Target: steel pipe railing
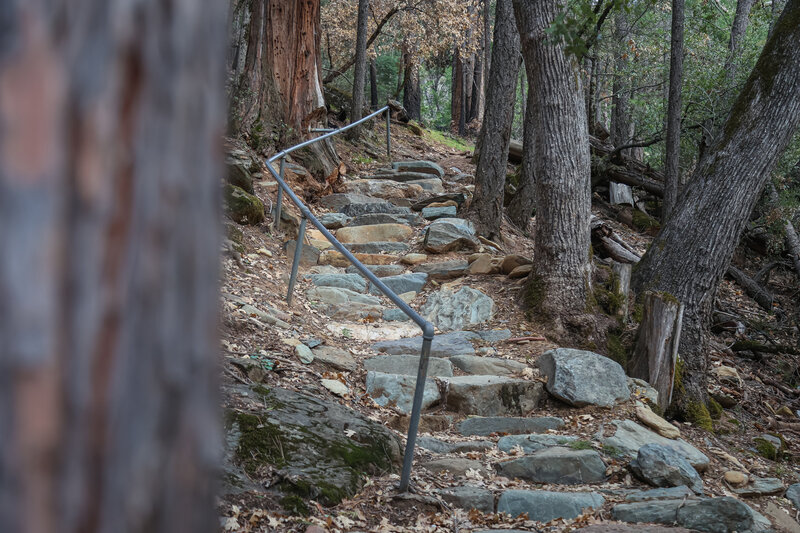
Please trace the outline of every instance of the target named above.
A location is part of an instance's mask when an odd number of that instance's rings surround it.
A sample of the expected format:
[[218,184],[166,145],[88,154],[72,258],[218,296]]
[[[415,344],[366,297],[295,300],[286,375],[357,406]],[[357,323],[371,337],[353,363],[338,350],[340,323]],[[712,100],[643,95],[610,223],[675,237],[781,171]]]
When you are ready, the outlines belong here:
[[[275,229],[279,228],[284,193],[301,211],[301,221],[298,236],[296,240],[292,267],[287,295],[287,303],[291,304],[308,221],[321,232],[324,237],[365,277],[382,293],[422,329],[423,339],[404,458],[399,489],[403,493],[409,489],[414,450],[421,412],[423,396],[434,331],[433,325],[424,319],[364,265],[340,242],[328,231],[284,181],[286,156],[294,151],[344,132],[386,111],[386,134],[387,156],[391,157],[390,106],[384,107],[351,124],[298,144],[282,151],[269,159],[267,165],[268,169],[279,185],[275,209]],[[280,158],[279,173],[273,168],[272,163]]]

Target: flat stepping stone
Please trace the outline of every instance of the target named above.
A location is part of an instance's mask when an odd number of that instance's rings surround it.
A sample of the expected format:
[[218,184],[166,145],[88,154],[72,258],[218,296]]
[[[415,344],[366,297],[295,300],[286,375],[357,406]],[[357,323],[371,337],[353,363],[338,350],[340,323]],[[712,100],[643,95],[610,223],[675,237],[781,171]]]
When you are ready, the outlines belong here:
[[[466,331],[457,331],[434,336],[431,347],[430,357],[443,357],[448,358],[455,355],[470,355],[475,353],[471,340],[480,338],[478,334]],[[382,352],[394,355],[420,355],[422,347],[422,336],[379,342],[372,345],[371,349],[377,352]]]
[[[353,254],[360,262],[366,265],[383,265],[395,263],[399,261],[400,255],[375,253],[363,253],[354,251]],[[353,264],[342,254],[335,250],[327,250],[319,254],[319,264],[324,265],[328,265],[345,268]]]
[[482,341],[491,344],[495,344],[511,338],[513,333],[508,329],[494,329],[492,330],[488,330],[478,331],[477,333],[480,337]]
[[[363,364],[366,371],[374,371],[389,374],[406,375],[416,377],[418,372],[420,357],[419,355],[380,355],[364,360]],[[451,363],[447,359],[441,358],[429,358],[427,376],[430,377],[448,377],[453,376],[453,369]]]
[[441,180],[433,176],[429,173],[423,172],[415,172],[405,171],[401,172],[397,171],[393,172],[388,172],[384,171],[365,177],[369,180],[390,180],[403,183],[413,183],[417,181],[426,180],[433,178]]
[[417,438],[416,445],[423,448],[439,454],[460,453],[483,451],[489,450],[494,447],[494,442],[484,440],[474,441],[464,441],[451,443],[427,436],[421,436]]
[[665,438],[650,430],[630,420],[615,420],[611,422],[616,426],[616,431],[613,436],[602,439],[602,443],[608,447],[612,447],[623,454],[633,458],[637,456],[640,448],[645,445],[652,443],[672,448],[684,457],[698,471],[703,471],[709,466],[709,458],[693,446],[681,439],[674,440]]
[[354,357],[349,351],[335,347],[322,345],[311,350],[313,354],[316,362],[320,363],[338,370],[351,372],[357,370],[357,363]]
[[412,228],[404,224],[393,224],[376,224],[364,226],[349,226],[336,230],[335,237],[343,243],[360,243],[358,244],[377,242],[401,242],[410,238],[414,233]]
[[671,499],[694,498],[695,496],[694,492],[686,486],[679,486],[675,487],[663,488],[656,489],[636,491],[625,496],[625,500],[629,502],[639,502],[657,500]]
[[464,286],[456,291],[446,289],[442,289],[431,294],[426,302],[420,309],[420,314],[441,331],[448,331],[459,330],[468,325],[480,324],[490,320],[494,316],[495,308],[494,301],[484,293],[470,287]]
[[796,483],[789,486],[786,492],[785,497],[792,502],[796,509],[800,511],[800,483]]
[[441,180],[437,178],[430,178],[426,179],[421,179],[409,181],[405,183],[416,185],[422,188],[423,190],[434,193],[440,193],[444,192],[443,184]]
[[467,220],[456,218],[441,218],[431,223],[426,232],[424,242],[424,247],[426,251],[433,253],[445,253],[453,251],[457,251],[465,248],[472,249],[476,249],[480,246],[475,234],[475,229],[473,224]]
[[601,509],[605,502],[603,496],[595,492],[588,492],[566,493],[545,491],[509,490],[502,493],[498,501],[497,512],[509,514],[514,517],[527,513],[530,520],[545,522],[560,518],[569,519],[575,518],[581,515],[586,511],[592,509]]
[[[385,277],[381,280],[385,285],[397,294],[402,294],[410,292],[420,292],[426,284],[428,279],[428,275],[423,273],[411,273]],[[382,294],[382,292],[370,282],[369,292],[372,294]]]
[[447,409],[464,414],[486,416],[522,415],[536,408],[544,396],[544,387],[540,382],[496,376],[460,376],[449,378],[444,378],[447,383],[448,389],[446,402]]
[[440,179],[444,177],[445,172],[443,168],[437,164],[430,161],[420,160],[418,161],[398,161],[392,163],[392,169],[399,172],[404,172],[409,171],[430,174],[434,175]]
[[629,466],[636,476],[650,484],[657,487],[664,487],[687,486],[697,494],[703,494],[704,490],[702,480],[697,472],[680,453],[671,448],[655,444],[648,444],[640,448],[636,459],[632,461]]
[[712,532],[738,532],[761,531],[770,526],[769,521],[742,502],[732,497],[720,497],[698,500],[686,500],[680,499],[618,504],[612,510],[612,517],[617,520],[636,523],[646,522],[671,525],[676,523],[689,529]]
[[[320,249],[310,245],[303,244],[301,249],[300,266],[305,268],[314,266],[318,263],[321,253]],[[290,240],[284,243],[284,251],[287,257],[292,263],[294,260],[295,248],[296,244],[296,240]]]
[[527,364],[505,359],[476,356],[462,355],[452,357],[450,360],[455,367],[469,374],[480,375],[510,376],[515,374],[519,374],[523,369],[528,368]]
[[362,194],[384,199],[399,198],[415,198],[421,195],[423,189],[417,185],[410,183],[404,183],[390,179],[359,179],[345,182],[343,187],[346,192]]
[[456,457],[448,457],[422,463],[421,462],[420,466],[432,472],[437,473],[444,471],[456,476],[465,476],[468,470],[474,470],[479,472],[484,475],[488,475],[489,472],[480,461]]
[[383,310],[380,299],[376,297],[341,288],[331,287],[314,287],[306,293],[308,300],[320,302],[320,311],[333,318],[353,320],[366,317],[380,317]]
[[[380,278],[390,276],[398,275],[404,273],[407,268],[402,265],[365,265],[367,269]],[[353,264],[346,268],[346,273],[351,274],[355,274],[361,276],[360,272]],[[397,244],[396,242],[391,244]]]
[[493,513],[495,500],[493,492],[485,488],[474,486],[461,486],[441,489],[437,492],[443,500],[456,507],[468,510],[475,509],[484,513]]
[[465,260],[453,260],[435,263],[424,263],[416,265],[412,270],[415,272],[427,273],[433,280],[447,280],[456,278],[464,275],[470,264]]
[[[413,399],[416,383],[416,376],[389,374],[369,371],[366,378],[366,392],[379,405],[383,407],[393,407],[403,414],[410,414],[412,407]],[[431,379],[426,379],[423,395],[422,408],[424,410],[440,400],[439,390],[435,382]]]
[[378,202],[349,204],[343,206],[338,209],[339,212],[351,217],[355,217],[367,214],[376,213],[403,214],[411,214],[412,212],[409,207],[398,206],[383,200],[376,201]]
[[466,419],[460,423],[458,429],[462,436],[488,436],[494,434],[516,434],[543,433],[549,430],[556,430],[564,427],[564,421],[556,417],[474,417]]
[[319,204],[329,209],[341,212],[344,207],[353,205],[383,204],[387,202],[383,199],[356,193],[335,193],[324,196],[319,199]]
[[515,447],[520,447],[526,455],[546,448],[555,447],[565,447],[578,440],[577,436],[567,435],[537,434],[526,434],[524,435],[511,435],[505,436],[499,439],[497,445],[499,450],[509,454]]
[[763,478],[753,477],[746,487],[732,489],[733,492],[745,497],[756,497],[780,494],[784,492],[785,486],[781,480],[777,478]]
[[442,218],[452,217],[456,217],[457,213],[457,206],[447,206],[445,207],[426,207],[422,209],[422,217],[427,220],[431,220],[431,221]]
[[419,216],[413,213],[409,214],[375,213],[370,213],[354,217],[347,225],[349,227],[389,223],[392,223],[417,226],[423,224],[423,219]]
[[546,351],[537,361],[543,374],[547,379],[547,389],[550,394],[567,404],[577,407],[592,405],[611,407],[617,403],[629,399],[630,395],[625,372],[618,363],[604,356],[588,351],[562,348]]
[[368,284],[364,278],[356,274],[342,274],[314,274],[310,276],[312,284],[319,287],[332,287],[344,289],[360,293],[366,293]]
[[383,253],[390,254],[398,254],[407,252],[410,248],[410,246],[403,242],[395,242],[377,241],[379,242],[355,243],[343,243],[345,247],[353,253],[368,254],[379,254]]
[[322,223],[324,227],[330,230],[334,230],[343,227],[349,223],[352,219],[348,216],[341,213],[326,213],[318,217],[318,220]]
[[459,208],[466,202],[466,197],[464,193],[446,193],[427,197],[416,202],[411,205],[411,209],[415,211],[419,211],[433,203],[441,203],[449,201],[455,201],[458,205]]
[[396,308],[394,309],[387,309],[383,311],[382,316],[382,320],[390,322],[399,322],[410,321],[411,319],[408,315],[401,310]]
[[594,450],[576,450],[560,447],[546,448],[520,458],[498,463],[496,467],[499,474],[511,478],[518,478],[540,483],[546,483],[572,485],[604,482],[606,478],[606,466],[598,452]]

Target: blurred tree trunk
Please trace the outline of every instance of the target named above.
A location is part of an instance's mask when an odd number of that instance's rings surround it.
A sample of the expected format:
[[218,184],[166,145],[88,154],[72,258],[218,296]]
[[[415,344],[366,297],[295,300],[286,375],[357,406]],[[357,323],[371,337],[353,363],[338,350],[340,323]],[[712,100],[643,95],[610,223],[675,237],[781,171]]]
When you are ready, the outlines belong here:
[[221,443],[217,417],[217,329],[221,135],[224,131],[225,3],[180,2],[173,0],[83,0],[29,0],[4,3],[0,58],[0,212],[0,340],[0,531],[19,533],[209,533],[219,530],[213,490]]

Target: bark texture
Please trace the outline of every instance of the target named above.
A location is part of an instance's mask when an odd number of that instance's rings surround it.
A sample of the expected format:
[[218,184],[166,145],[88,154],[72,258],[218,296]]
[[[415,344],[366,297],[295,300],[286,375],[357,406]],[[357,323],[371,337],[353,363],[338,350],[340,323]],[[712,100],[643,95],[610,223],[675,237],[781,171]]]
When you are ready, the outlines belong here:
[[666,132],[665,179],[664,196],[662,210],[662,221],[667,221],[677,201],[680,179],[679,161],[680,157],[680,128],[682,107],[681,102],[683,71],[684,11],[684,0],[672,0],[672,9],[670,67]]
[[519,181],[517,191],[507,208],[508,216],[514,224],[525,232],[529,231],[530,220],[535,207],[535,197],[536,193],[534,148],[535,136],[535,131],[532,100],[533,92],[528,90],[525,119],[523,130],[523,147]]
[[[350,122],[353,123],[361,119],[364,106],[364,95],[366,76],[366,47],[369,0],[359,0],[358,4],[356,48],[355,59],[353,85],[352,104],[350,118]],[[360,127],[355,127],[347,132],[350,139],[358,139]]]
[[421,98],[419,72],[419,67],[416,61],[408,54],[406,56],[404,74],[404,83],[403,106],[407,113],[409,119],[419,121],[421,120]]
[[511,132],[513,103],[516,79],[520,66],[520,43],[511,0],[498,0],[496,6],[496,16],[494,42],[492,53],[491,69],[487,90],[487,105],[480,134],[481,146],[476,167],[475,189],[470,209],[478,231],[482,235],[490,239],[500,236],[504,188],[507,168],[507,156]]
[[533,1],[513,0],[531,93],[531,116],[536,132],[533,144],[534,172],[536,179],[536,230],[533,269],[524,288],[524,300],[531,310],[556,319],[562,316],[584,312],[587,294],[591,286],[589,257],[590,235],[590,154],[584,97],[576,59],[566,55],[563,43],[555,42],[546,32],[561,9],[556,0]]
[[634,286],[638,291],[653,290],[668,292],[685,305],[680,354],[685,363],[683,381],[689,401],[705,401],[708,360],[706,331],[709,324],[715,293],[752,210],[777,160],[800,123],[800,49],[795,44],[800,41],[800,0],[790,0],[750,75],[708,157],[704,160],[686,189],[668,222],[664,225],[634,273]]
[[0,531],[42,533],[217,532],[213,485],[220,446],[216,397],[219,216],[220,138],[224,125],[225,4],[161,0],[86,0],[82,2],[29,0],[4,3],[0,61],[0,244],[5,252],[0,260],[0,506]]
[[374,57],[370,59],[369,65],[370,69],[370,100],[371,108],[373,111],[378,109],[378,92],[377,71],[377,67],[376,60]]
[[732,24],[728,48],[728,54],[724,68],[725,72],[726,80],[729,84],[734,81],[736,74],[737,61],[739,54],[739,47],[748,27],[750,12],[754,4],[755,0],[738,0],[735,13],[734,20]]

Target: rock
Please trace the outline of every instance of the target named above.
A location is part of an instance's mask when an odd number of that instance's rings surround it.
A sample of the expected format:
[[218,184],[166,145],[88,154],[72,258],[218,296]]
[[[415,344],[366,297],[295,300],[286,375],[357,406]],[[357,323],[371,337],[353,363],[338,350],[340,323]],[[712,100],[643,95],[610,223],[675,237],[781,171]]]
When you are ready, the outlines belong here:
[[[409,414],[411,411],[416,381],[416,376],[397,375],[370,371],[367,375],[366,382],[366,391],[375,401],[379,405],[383,407],[395,407],[400,413]],[[426,379],[423,395],[422,408],[424,410],[440,400],[440,394],[435,382],[430,379]]]
[[597,524],[576,530],[572,530],[576,533],[654,533],[692,533],[690,530],[678,527],[664,527],[649,525],[639,526],[635,525],[615,524],[608,523],[606,524]]
[[647,406],[637,401],[636,410],[636,416],[642,423],[654,430],[661,436],[671,439],[676,439],[680,437],[680,433],[679,429],[656,414]]
[[733,492],[745,497],[756,497],[780,494],[784,492],[785,487],[782,481],[776,478],[766,478],[752,477],[749,484],[744,487],[733,489]]
[[295,348],[295,352],[301,362],[305,364],[309,364],[314,361],[314,356],[312,351],[309,347],[304,344],[298,344]]
[[498,501],[497,512],[510,514],[513,518],[527,512],[530,520],[546,522],[559,518],[570,519],[578,517],[589,509],[599,509],[604,505],[605,499],[599,494],[594,492],[588,493],[584,492],[566,493],[544,491],[508,490],[502,493]]
[[[480,338],[475,332],[457,331],[444,334],[435,335],[431,347],[431,357],[449,357],[457,355],[471,355],[475,353],[471,340]],[[422,336],[379,342],[372,345],[371,349],[378,352],[383,352],[394,355],[420,355],[422,346]]]
[[361,293],[365,293],[367,289],[367,282],[364,278],[357,274],[316,274],[310,276],[312,284],[321,287],[331,287],[345,289],[355,292]]
[[494,269],[491,254],[478,254],[470,264],[467,270],[467,274],[478,275],[493,273]]
[[[418,370],[420,359],[420,355],[380,355],[365,360],[363,364],[366,371],[374,371],[389,374],[407,375],[416,377]],[[447,359],[441,358],[429,358],[427,376],[430,377],[447,377],[453,375],[453,368],[451,363]]]
[[411,253],[404,256],[401,260],[402,263],[409,265],[418,265],[427,261],[428,257],[426,254]]
[[[381,281],[394,292],[400,294],[411,292],[420,292],[427,282],[428,275],[423,273],[411,273],[385,277]],[[370,283],[369,293],[374,294],[383,294],[377,287]]]
[[413,268],[414,272],[428,273],[431,279],[440,280],[446,280],[455,278],[464,275],[469,265],[466,260],[454,260],[442,262],[419,264]]
[[459,206],[463,205],[467,199],[463,192],[458,193],[446,193],[428,197],[417,201],[411,207],[413,210],[418,211],[434,203],[439,203],[453,201]]
[[800,524],[785,511],[772,502],[768,502],[766,506],[765,512],[772,520],[778,528],[779,531],[784,531],[790,533],[800,533]]
[[427,220],[435,220],[440,218],[453,217],[457,216],[457,210],[456,206],[438,207],[429,207],[422,208],[422,217]]
[[791,501],[797,510],[800,511],[800,483],[796,483],[789,486],[784,496],[790,501]]
[[321,311],[332,317],[344,319],[356,319],[368,316],[380,317],[383,309],[379,298],[344,289],[332,287],[315,287],[306,292],[308,300],[319,302]]
[[[400,275],[405,271],[405,267],[401,265],[365,265],[367,269],[380,278],[390,276]],[[359,270],[354,265],[350,265],[346,270],[347,273],[361,275]]]
[[748,483],[749,478],[745,473],[733,470],[725,472],[723,476],[724,480],[730,485],[734,487],[740,487]]
[[527,434],[523,435],[511,435],[500,438],[497,444],[499,450],[509,454],[513,448],[518,446],[522,448],[523,452],[527,454],[535,452],[545,448],[556,447],[568,447],[570,443],[577,441],[577,437],[569,435],[537,434]]
[[473,509],[486,513],[494,513],[494,494],[490,491],[484,488],[472,486],[462,486],[442,489],[438,491],[443,500],[456,507],[468,510]]
[[460,413],[484,416],[523,415],[536,408],[543,397],[543,387],[540,382],[496,376],[460,376],[448,378],[442,378],[447,382],[448,392],[446,399],[447,408]]
[[384,213],[370,213],[356,216],[347,226],[360,226],[369,225],[390,223],[408,225],[419,225],[424,222],[419,216],[413,213],[400,214]]
[[501,262],[500,269],[502,273],[507,275],[517,268],[524,265],[528,265],[532,263],[531,260],[523,256],[516,254],[511,254],[505,256]]
[[512,334],[509,329],[495,329],[491,330],[478,331],[477,333],[480,337],[482,341],[491,344],[495,344],[500,342],[511,338]]
[[543,433],[549,430],[561,429],[565,425],[562,419],[554,417],[538,417],[534,418],[514,417],[473,417],[466,419],[459,424],[458,430],[464,436],[486,436],[494,434],[512,434]]
[[264,206],[260,199],[254,195],[247,192],[241,188],[227,182],[224,187],[224,195],[226,211],[229,217],[235,222],[245,225],[256,225],[264,222],[265,218]]
[[352,219],[346,215],[339,213],[326,213],[318,217],[318,218],[325,228],[332,230],[338,229],[348,224]]
[[331,346],[327,346],[323,345],[313,349],[312,350],[316,362],[320,363],[338,370],[351,372],[357,370],[357,363],[355,359],[349,351]]
[[400,309],[385,309],[382,314],[382,320],[390,322],[401,322],[410,321],[411,319],[407,314]]
[[345,205],[337,210],[350,217],[355,217],[372,213],[380,213],[399,214],[410,215],[412,212],[410,208],[406,207],[397,206],[391,203],[381,200],[377,200],[369,203],[358,203]]
[[444,253],[465,248],[477,249],[479,244],[475,236],[475,229],[471,222],[463,219],[453,218],[441,218],[433,222],[429,227],[425,235],[424,244],[425,250],[432,253]]
[[705,532],[720,533],[736,532],[741,533],[763,531],[769,523],[745,504],[731,497],[691,500],[678,499],[622,504],[615,506],[612,510],[612,518],[627,522],[651,522],[665,524],[675,523],[686,528]]
[[443,187],[442,180],[435,178],[429,178],[427,179],[410,180],[406,182],[406,183],[418,186],[426,191],[434,193],[443,193],[444,191]]
[[377,242],[359,243],[343,243],[348,250],[355,254],[360,254],[403,253],[408,251],[410,247],[408,244],[401,242],[395,242],[375,241]]
[[248,169],[247,161],[235,158],[227,158],[226,161],[227,173],[226,180],[232,185],[240,188],[250,194],[254,194],[253,179]]
[[459,356],[455,356],[450,359],[453,365],[468,374],[479,375],[509,376],[520,373],[523,369],[528,368],[528,365],[516,361],[505,359],[464,355]]
[[401,224],[375,224],[367,226],[348,226],[335,231],[337,239],[343,243],[369,243],[378,241],[385,242],[401,242],[410,238],[414,231],[409,226]]
[[[319,199],[319,204],[329,209],[342,212],[345,207],[353,205],[357,205],[361,206],[368,205],[375,205],[386,204],[385,200],[362,194],[354,193],[335,193],[324,196]],[[351,213],[344,213],[348,215],[355,216]]]
[[516,268],[507,275],[511,279],[520,279],[528,276],[532,270],[533,266],[531,264],[527,265],[522,265]]
[[588,449],[576,450],[560,447],[542,449],[529,455],[496,464],[499,475],[511,478],[518,478],[540,483],[548,483],[572,485],[603,482],[606,478],[606,465],[597,451]]
[[547,390],[553,396],[575,407],[582,407],[588,405],[611,407],[618,402],[627,400],[630,394],[625,373],[621,366],[613,360],[592,352],[572,349],[558,348],[544,353],[539,359],[539,365],[543,375],[547,377]]
[[401,183],[393,180],[377,179],[361,179],[344,182],[342,189],[349,193],[358,193],[384,199],[397,198],[415,198],[423,194],[423,188],[418,185],[410,183]]
[[613,423],[616,427],[616,431],[613,436],[601,439],[604,445],[618,450],[623,454],[634,458],[642,446],[653,443],[672,448],[680,454],[698,471],[703,471],[709,466],[709,459],[693,446],[681,439],[673,440],[665,438],[629,420],[621,421],[615,419]]
[[694,492],[683,484],[682,486],[655,489],[636,491],[625,496],[625,500],[631,502],[636,502],[671,499],[694,498],[695,496]]
[[467,441],[450,443],[432,437],[422,436],[418,436],[416,443],[419,447],[441,454],[460,453],[481,451],[485,451],[494,447],[494,443],[485,440],[475,441]]
[[713,367],[711,371],[720,381],[729,383],[735,385],[741,385],[742,381],[736,368],[728,366],[722,365],[717,367]]
[[[301,251],[300,266],[305,267],[310,267],[317,264],[321,253],[319,249],[309,245],[303,244]],[[291,264],[294,259],[295,248],[296,244],[296,240],[291,240],[284,243],[284,251]]]
[[348,387],[345,384],[338,380],[332,379],[322,379],[321,384],[328,390],[334,394],[341,396],[346,396],[350,392]]
[[442,331],[460,330],[466,325],[480,324],[489,320],[493,317],[495,308],[493,300],[481,291],[464,286],[457,291],[443,289],[431,294],[426,302],[420,309],[420,314]]
[[405,172],[381,170],[370,176],[367,176],[367,179],[384,180],[390,180],[405,183],[414,183],[422,180],[435,179],[442,181],[426,172],[421,172],[403,171]]
[[641,379],[628,377],[627,380],[629,388],[633,397],[645,400],[648,405],[658,405],[658,392],[647,382]]
[[661,487],[671,487],[686,485],[697,494],[704,494],[703,482],[696,470],[674,449],[656,444],[648,444],[640,448],[636,459],[630,463],[631,470],[640,478],[654,486]]
[[[352,254],[362,263],[368,265],[384,265],[394,263],[399,260],[399,256],[387,254],[363,253],[354,253]],[[352,264],[343,254],[335,250],[327,250],[319,254],[319,264],[336,266],[341,267],[346,267]]]
[[776,436],[767,433],[763,433],[755,438],[756,441],[760,439],[766,441],[772,445],[776,450],[780,450],[783,448],[783,444],[780,438]]
[[437,473],[444,471],[450,473],[455,476],[464,476],[468,470],[474,470],[488,475],[488,471],[481,462],[464,458],[452,457],[447,457],[423,463],[420,466],[432,472]]
[[648,522],[666,524],[672,524],[677,521],[677,512],[680,506],[684,503],[684,499],[676,499],[672,500],[666,500],[648,501],[620,504],[613,507],[612,512],[613,519],[625,522]]
[[351,409],[334,402],[275,387],[267,389],[262,386],[255,390],[238,387],[244,391],[243,406],[236,411],[229,411],[226,422],[230,452],[234,463],[260,484],[269,483],[273,488],[301,494],[305,497],[314,499],[325,505],[337,505],[342,499],[354,496],[363,485],[363,473],[376,474],[393,470],[400,460],[400,443],[390,430]]
[[400,161],[392,163],[392,168],[400,172],[405,172],[407,171],[431,174],[439,178],[443,178],[445,173],[441,166],[429,161],[420,160],[418,161]]

